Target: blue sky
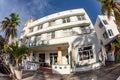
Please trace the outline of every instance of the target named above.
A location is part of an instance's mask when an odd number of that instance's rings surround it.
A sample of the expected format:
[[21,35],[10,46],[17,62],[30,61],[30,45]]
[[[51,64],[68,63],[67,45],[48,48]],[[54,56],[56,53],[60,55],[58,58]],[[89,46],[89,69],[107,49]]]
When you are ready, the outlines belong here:
[[[66,10],[73,9],[84,8],[85,10],[88,14],[90,18],[93,23],[93,26],[96,20],[97,15],[101,14],[101,7],[99,3],[98,4],[97,0],[0,0],[0,21],[1,21],[5,18],[3,17],[8,17],[10,13],[18,13],[20,16],[21,20],[21,24],[19,28],[18,27],[19,32],[18,33],[18,38],[20,35],[20,33],[24,25],[25,21],[27,21],[30,17],[31,15],[34,19],[38,19],[45,16],[58,12]],[[2,33],[0,33],[0,34],[4,34]]]

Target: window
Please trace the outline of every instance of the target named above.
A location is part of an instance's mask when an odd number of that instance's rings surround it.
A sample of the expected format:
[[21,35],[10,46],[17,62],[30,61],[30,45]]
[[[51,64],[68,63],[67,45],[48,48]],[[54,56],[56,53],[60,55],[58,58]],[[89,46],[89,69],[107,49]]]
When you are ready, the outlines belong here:
[[66,23],[66,19],[63,19],[63,23]]
[[51,26],[55,25],[55,21],[54,20],[50,22],[49,21],[49,26]]
[[29,46],[31,42],[31,38],[29,36],[27,44]]
[[47,39],[51,39],[51,33],[47,33]]
[[109,29],[108,32],[109,36],[113,36],[113,33],[111,29]]
[[44,66],[45,60],[45,54],[43,53],[41,54],[39,54],[39,60],[40,66]]
[[33,28],[30,28],[30,32],[33,32]]
[[36,35],[34,40],[35,44],[37,41],[37,37],[39,36]]
[[45,40],[41,40],[40,44],[43,45],[48,44],[48,41]]
[[83,16],[80,17],[82,18],[80,19],[85,20],[85,17]]
[[104,32],[103,35],[104,39],[107,39],[108,37],[108,36],[107,32]]
[[83,26],[81,29],[82,33],[83,34],[90,33],[91,32],[90,27]]
[[50,39],[55,38],[55,32],[53,31],[54,32],[47,33],[47,39]]
[[28,38],[27,38],[23,41],[26,41],[24,43],[25,45],[29,45],[28,42]]
[[84,60],[93,59],[93,55],[92,46],[86,46],[88,47],[84,47],[78,48],[79,60],[80,61]]
[[82,34],[85,34],[86,33],[86,29],[85,28],[81,28]]
[[70,18],[66,18],[67,22],[70,22]]
[[36,37],[36,41],[37,43],[41,40],[41,36],[40,35]]
[[34,45],[35,45],[35,37],[37,36],[32,36],[31,39],[31,44]]
[[64,18],[63,20],[63,24],[64,23],[70,22],[70,18]]
[[114,20],[113,21],[116,25],[116,20]]
[[106,25],[108,25],[108,22],[105,20],[103,20],[103,23]]
[[79,16],[77,16],[78,20],[81,20],[81,17]]
[[29,37],[29,44],[31,47],[32,42],[31,37]]
[[86,31],[86,33],[90,33],[91,31],[90,27],[88,26],[89,27],[85,27]]
[[50,65],[55,64],[57,64],[58,56],[58,54],[56,53],[50,53]]
[[100,28],[104,27],[103,26],[102,22],[100,22],[99,25]]
[[42,24],[38,26],[38,30],[41,29],[42,29],[43,24],[42,26]]
[[51,32],[51,38],[55,38],[55,32]]
[[84,15],[79,15],[77,16],[78,20],[85,20],[85,19]]

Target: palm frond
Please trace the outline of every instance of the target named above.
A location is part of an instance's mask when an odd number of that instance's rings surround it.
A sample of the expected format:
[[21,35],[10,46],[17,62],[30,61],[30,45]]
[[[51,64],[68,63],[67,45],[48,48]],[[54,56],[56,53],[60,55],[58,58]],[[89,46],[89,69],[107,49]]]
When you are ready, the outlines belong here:
[[116,39],[115,45],[119,50],[120,48],[120,40],[118,39]]
[[120,25],[120,13],[116,10],[114,10],[114,14],[116,21],[116,23],[119,27]]
[[10,39],[10,35],[12,39],[15,37],[17,37],[17,26],[21,25],[20,24],[20,20],[19,15],[15,13],[11,13],[10,16],[11,17],[5,17],[5,19],[1,22],[2,24],[2,31],[6,32],[5,33],[5,39],[7,40],[4,40],[8,42],[9,37]]
[[29,49],[27,47],[23,46],[19,47],[18,44],[18,42],[16,42],[11,44],[8,46],[12,49],[8,52],[12,51],[11,52],[11,53],[14,57],[14,58],[18,60],[22,58],[20,57],[22,57],[26,54],[29,54]]
[[106,10],[107,12],[107,7],[103,5],[101,9],[103,15],[104,13],[105,15]]
[[113,11],[114,13],[114,14],[116,21],[116,23],[119,27],[120,25],[120,3],[119,3],[114,0],[97,0],[101,3],[102,7],[102,10],[101,8],[102,14],[107,13],[107,17],[110,18],[110,16],[112,13]]
[[110,4],[107,9],[107,15],[110,20],[110,17],[112,13],[112,6]]

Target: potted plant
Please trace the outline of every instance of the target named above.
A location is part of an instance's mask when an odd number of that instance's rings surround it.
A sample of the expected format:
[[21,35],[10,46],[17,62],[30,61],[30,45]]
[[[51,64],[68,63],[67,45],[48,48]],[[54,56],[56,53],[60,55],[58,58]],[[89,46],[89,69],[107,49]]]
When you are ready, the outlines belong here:
[[14,72],[15,70],[15,76],[18,78],[16,79],[21,79],[22,77],[22,71],[19,64],[20,63],[23,56],[27,54],[29,54],[29,50],[26,46],[22,45],[24,46],[18,46],[18,42],[14,42],[16,43],[13,43],[9,45],[5,45],[4,48],[6,52],[11,54],[15,60],[16,64],[15,63],[15,68]]

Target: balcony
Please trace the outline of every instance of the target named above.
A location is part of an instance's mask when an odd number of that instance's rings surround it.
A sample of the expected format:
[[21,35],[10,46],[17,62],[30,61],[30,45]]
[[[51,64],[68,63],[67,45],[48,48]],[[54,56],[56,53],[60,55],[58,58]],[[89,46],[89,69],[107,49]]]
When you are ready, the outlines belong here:
[[84,20],[82,21],[78,21],[66,23],[62,24],[56,25],[42,29],[38,30],[39,31],[32,32],[27,35],[28,37],[31,36],[38,34],[42,34],[42,33],[54,31],[64,29],[71,28],[77,26],[86,26],[90,24],[90,21],[88,20]]

